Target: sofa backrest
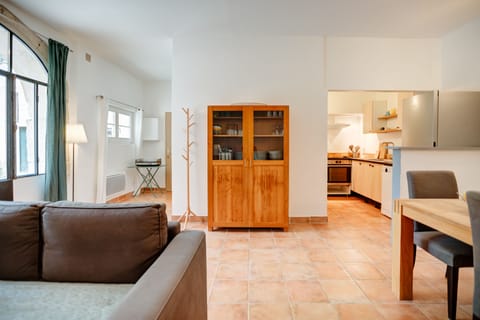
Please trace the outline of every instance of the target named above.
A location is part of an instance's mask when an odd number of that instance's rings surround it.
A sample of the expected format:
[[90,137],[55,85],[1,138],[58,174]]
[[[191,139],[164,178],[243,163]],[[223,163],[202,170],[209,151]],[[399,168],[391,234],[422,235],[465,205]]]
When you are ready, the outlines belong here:
[[148,268],[159,255],[167,243],[167,218],[164,204],[94,204],[63,202],[57,202],[46,205],[42,212],[43,249],[42,264],[42,278],[49,281],[93,282],[116,283],[128,283],[135,282]]
[[36,280],[40,279],[40,244],[41,238],[39,222],[40,222],[40,213],[44,203],[24,203],[18,202],[0,201],[0,279],[7,280]]
[[129,283],[136,281],[159,255],[167,244],[167,218],[164,204],[141,203],[137,204],[95,204],[64,202],[46,203],[25,203],[0,201],[0,280],[37,280],[83,282]]

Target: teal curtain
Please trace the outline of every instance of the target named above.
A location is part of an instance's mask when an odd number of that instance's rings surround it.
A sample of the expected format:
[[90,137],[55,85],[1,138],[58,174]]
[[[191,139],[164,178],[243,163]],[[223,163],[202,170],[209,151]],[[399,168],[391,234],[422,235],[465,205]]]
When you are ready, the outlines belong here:
[[62,44],[51,39],[48,40],[48,76],[47,109],[46,157],[45,200],[50,201],[67,200],[66,168],[65,131],[66,121],[66,87],[65,83],[67,63],[69,48]]

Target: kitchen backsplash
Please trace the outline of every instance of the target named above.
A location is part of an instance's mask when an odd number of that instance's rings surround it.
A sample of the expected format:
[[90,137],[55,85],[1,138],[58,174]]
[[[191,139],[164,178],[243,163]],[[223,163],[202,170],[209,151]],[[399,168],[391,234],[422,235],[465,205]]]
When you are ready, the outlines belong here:
[[341,115],[329,116],[328,143],[328,153],[347,154],[349,150],[348,145],[360,146],[360,153],[362,157],[366,154],[375,156],[378,152],[378,147],[381,142],[393,142],[396,146],[401,145],[401,132],[385,133],[373,134],[375,133],[363,134],[363,114],[347,114],[345,115]]

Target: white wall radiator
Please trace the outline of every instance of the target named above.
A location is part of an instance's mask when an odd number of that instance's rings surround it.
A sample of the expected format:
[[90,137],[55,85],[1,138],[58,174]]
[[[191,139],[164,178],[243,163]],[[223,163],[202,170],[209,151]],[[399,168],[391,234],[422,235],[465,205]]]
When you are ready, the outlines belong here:
[[126,183],[126,178],[125,174],[121,173],[123,174],[116,174],[107,176],[106,183],[106,197],[125,191]]

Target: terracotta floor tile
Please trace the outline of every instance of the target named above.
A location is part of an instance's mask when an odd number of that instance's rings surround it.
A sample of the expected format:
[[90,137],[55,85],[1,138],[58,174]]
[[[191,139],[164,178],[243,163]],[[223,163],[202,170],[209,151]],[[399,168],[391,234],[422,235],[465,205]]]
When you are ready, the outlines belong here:
[[353,279],[383,279],[385,278],[382,273],[375,268],[374,264],[362,262],[363,263],[344,263],[343,265],[347,272],[350,274]]
[[[443,303],[444,304],[428,304],[416,305],[429,320],[444,320],[448,318],[448,310],[447,305]],[[461,308],[457,307],[457,311],[456,320],[471,320],[472,318],[471,314],[467,313]]]
[[250,248],[249,253],[250,262],[255,263],[276,263],[280,262],[281,253],[280,250],[276,249],[251,249]]
[[292,249],[286,248],[288,249],[281,249],[280,252],[281,262],[286,263],[307,263],[311,262],[308,255],[308,251],[302,248],[298,248]]
[[348,274],[340,264],[336,262],[314,262],[313,264],[316,269],[317,274],[319,279],[324,280],[346,280],[351,278]]
[[339,261],[346,262],[370,262],[370,259],[360,251],[355,249],[338,249],[334,251],[334,252]]
[[234,263],[236,264],[228,263],[221,263],[218,267],[216,274],[216,278],[219,279],[228,279],[243,280],[247,280],[249,275],[249,267],[248,263]]
[[374,306],[370,304],[337,304],[336,306],[339,316],[339,320],[365,319],[366,320],[382,320],[387,319],[382,316]]
[[216,238],[206,238],[207,248],[218,249],[223,247],[224,239]]
[[352,243],[348,240],[337,238],[331,238],[333,239],[328,239],[326,240],[329,247],[333,248],[334,249],[347,249],[352,248]]
[[303,320],[322,319],[326,319],[333,320],[338,319],[338,313],[334,306],[330,304],[326,303],[304,303],[300,304],[294,304],[294,314],[295,320]]
[[414,279],[413,288],[413,294],[414,302],[419,303],[443,303],[447,301],[447,289],[443,290],[439,290],[438,287],[433,286],[428,280],[424,280]]
[[215,280],[212,288],[212,292],[210,296],[209,303],[246,303],[248,298],[248,281],[236,280]]
[[249,259],[249,250],[247,249],[235,249],[231,250],[227,249],[222,249],[222,252],[220,253],[219,260],[221,262],[228,263],[243,262],[247,263]]
[[228,230],[225,234],[226,238],[229,239],[249,239],[250,237],[250,233],[248,229],[241,228],[243,229],[228,229]]
[[238,249],[249,249],[249,239],[244,239],[240,238],[242,239],[229,239],[223,240],[223,249],[229,249],[227,250]]
[[295,238],[276,238],[275,240],[275,244],[277,248],[288,248],[293,249],[291,248],[296,248],[300,247],[300,240]]
[[423,320],[428,319],[421,311],[419,308],[412,304],[381,304],[376,306],[377,310],[386,318],[384,319],[393,320]]
[[392,284],[391,279],[386,279],[384,280],[358,280],[356,281],[358,285],[365,294],[372,302],[383,303],[397,303],[398,299],[394,295],[392,291]]
[[249,304],[249,320],[294,320],[292,313],[289,303],[282,303],[278,304]]
[[328,246],[328,244],[326,240],[319,238],[315,238],[313,239],[301,239],[300,242],[303,247],[308,249],[309,248],[327,248]]
[[318,302],[323,302],[327,301],[327,297],[321,286],[320,282],[313,280],[309,280],[305,281],[286,281],[285,284],[291,301],[295,303]]
[[314,279],[318,278],[317,272],[314,266],[310,264],[302,263],[284,263],[282,266],[282,275],[283,279],[290,280],[297,280]]
[[[334,197],[327,202],[328,212],[328,223],[320,224],[298,223],[289,225],[289,232],[273,229],[223,228],[210,232],[206,222],[189,221],[188,229],[205,230],[207,243],[207,282],[209,309],[209,319],[273,319],[278,320],[295,319],[446,319],[447,310],[446,299],[447,293],[444,264],[421,249],[418,249],[414,275],[414,301],[398,301],[391,291],[391,220],[380,214],[379,209],[355,197]],[[459,319],[471,319],[472,310],[473,268],[460,269],[457,315]],[[166,202],[169,215],[171,208],[171,193],[159,193],[156,198],[151,194],[143,194],[126,202]]]
[[264,229],[251,229],[250,232],[250,237],[251,239],[258,238],[273,238],[273,231]]
[[251,249],[270,249],[275,247],[274,239],[272,238],[251,238],[249,242],[250,248]]
[[262,263],[252,262],[250,266],[250,280],[282,280],[282,264],[273,262],[269,263]]
[[208,307],[208,320],[248,320],[248,304],[214,304],[210,303]]
[[313,262],[336,262],[337,260],[336,255],[334,254],[332,249],[326,248],[315,248],[311,249],[308,249],[308,254],[307,252],[309,259]]
[[319,282],[321,282],[322,288],[327,295],[330,302],[339,302],[360,303],[368,302],[367,298],[360,288],[357,285],[354,281],[350,280],[323,280]]
[[248,299],[249,303],[281,303],[288,304],[288,293],[284,281],[253,280],[249,282],[248,295]]
[[283,230],[278,229],[274,229],[272,233],[274,238],[296,238],[296,233],[290,230],[286,232],[281,231]]

